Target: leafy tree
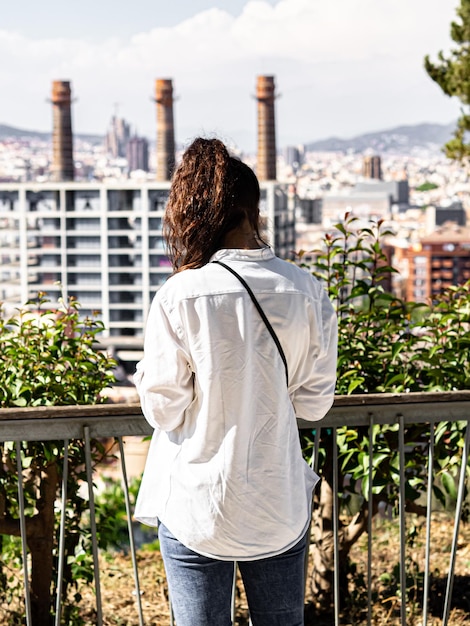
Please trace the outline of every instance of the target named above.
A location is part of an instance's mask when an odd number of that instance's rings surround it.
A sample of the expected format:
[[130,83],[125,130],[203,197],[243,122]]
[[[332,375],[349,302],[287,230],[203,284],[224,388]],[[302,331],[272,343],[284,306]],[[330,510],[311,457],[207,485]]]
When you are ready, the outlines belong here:
[[470,156],[470,143],[468,135],[470,131],[470,0],[461,0],[460,5],[456,10],[459,20],[451,23],[451,37],[457,46],[446,56],[440,50],[437,63],[431,62],[429,55],[425,57],[424,66],[431,79],[436,82],[445,94],[450,97],[457,97],[462,104],[461,112],[453,138],[445,146],[446,155],[450,158],[466,162]]
[[[14,316],[6,319],[0,315],[0,335],[2,347],[0,354],[0,408],[13,407],[82,404],[94,404],[104,401],[101,392],[115,380],[112,370],[116,362],[95,347],[97,335],[104,329],[102,323],[93,318],[80,319],[78,302],[71,300],[56,309],[46,308],[45,294],[41,293],[36,301],[31,301]],[[31,557],[31,601],[34,626],[50,626],[52,605],[57,568],[58,527],[54,508],[61,482],[64,453],[64,444],[60,441],[21,442],[21,451],[26,510],[26,538]],[[88,509],[88,502],[78,495],[80,485],[86,478],[84,445],[82,441],[72,441],[68,450],[69,466],[67,490],[70,506],[67,514],[66,553],[63,592],[66,601],[69,585],[75,586],[76,592],[71,602],[65,603],[64,616],[67,624],[80,623],[75,606],[80,598],[77,586],[80,579],[89,580],[93,579],[91,567],[85,563],[89,549],[90,538],[84,533],[81,522]],[[18,478],[15,445],[0,443],[0,538],[3,534],[3,548],[8,553],[15,555],[15,543],[10,537],[20,537],[19,511],[17,497]],[[3,568],[0,572],[0,595],[7,601],[9,594],[5,569],[7,563],[3,559]],[[93,444],[93,459],[96,464],[106,456],[106,450],[96,440]]]
[[[388,233],[381,222],[360,228],[353,217],[335,227],[324,239],[324,248],[313,252],[313,260],[303,263],[316,276],[323,281],[337,310],[339,322],[338,368],[336,393],[342,395],[386,392],[401,393],[412,391],[443,391],[470,388],[470,364],[468,360],[470,345],[470,283],[448,289],[428,304],[406,302],[393,295],[387,287],[395,270],[388,263],[384,250],[384,238]],[[369,480],[373,481],[373,514],[379,511],[379,502],[397,508],[399,486],[398,425],[374,425],[371,443],[368,428],[341,427],[336,431],[340,466],[339,487],[342,505],[346,506],[353,500],[359,503],[357,512],[346,521],[341,520],[339,538],[343,600],[347,599],[347,578],[349,574],[349,550],[367,529]],[[333,434],[327,429],[321,429],[320,455],[322,480],[315,507],[313,533],[315,542],[313,590],[320,603],[327,604],[332,598],[333,552]],[[426,490],[429,425],[407,426],[405,436],[407,449],[406,478],[406,505],[408,512],[425,513],[417,503],[419,498]],[[462,424],[449,422],[440,425],[436,432],[434,475],[440,478],[443,488],[434,486],[434,496],[444,504],[448,495],[455,495],[454,476],[457,470],[462,441]],[[303,434],[303,448],[308,457],[313,445],[312,435]],[[373,475],[369,477],[369,458],[373,450]],[[306,254],[300,253],[301,263]]]

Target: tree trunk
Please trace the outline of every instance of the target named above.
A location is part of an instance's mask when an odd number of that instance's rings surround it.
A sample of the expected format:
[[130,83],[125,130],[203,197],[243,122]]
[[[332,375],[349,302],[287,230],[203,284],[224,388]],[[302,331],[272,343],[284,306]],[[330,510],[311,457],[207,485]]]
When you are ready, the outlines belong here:
[[[311,588],[318,607],[324,610],[333,606],[334,596],[334,526],[332,441],[332,437],[327,437],[324,443],[326,456],[322,471],[322,477],[319,489],[315,497],[312,524],[312,542],[313,570],[311,582]],[[363,533],[367,531],[368,509],[368,504],[364,501],[362,508],[346,527],[339,519],[338,532],[339,566],[339,582],[341,606],[343,606],[348,596],[348,573],[349,563],[348,558],[350,549]],[[377,503],[373,502],[374,515],[377,510]]]
[[325,610],[333,605],[334,546],[333,525],[333,492],[332,485],[333,469],[331,459],[331,440],[325,441],[326,457],[322,472],[320,487],[315,496],[312,523],[313,557],[313,571],[311,583],[312,592],[318,606]]
[[319,501],[319,507],[314,509],[312,524],[313,556],[313,571],[311,583],[312,591],[317,603],[321,606],[326,608],[331,606],[333,602],[333,585],[334,557],[332,504],[333,502],[331,489],[329,484],[323,479],[320,486]]
[[26,520],[27,530],[27,541],[31,556],[31,605],[33,621],[33,626],[50,626],[53,622],[51,614],[51,590],[53,574],[53,553],[55,530],[55,523],[54,506],[59,478],[57,464],[53,462],[44,469],[40,485],[40,497],[37,502],[38,514]]

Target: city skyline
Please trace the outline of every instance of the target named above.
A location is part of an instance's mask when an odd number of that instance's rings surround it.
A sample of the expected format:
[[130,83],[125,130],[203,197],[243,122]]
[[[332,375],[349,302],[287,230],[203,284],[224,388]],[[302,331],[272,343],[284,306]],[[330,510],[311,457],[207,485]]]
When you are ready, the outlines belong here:
[[130,11],[127,4],[105,0],[97,7],[88,0],[80,2],[81,10],[71,15],[55,0],[47,0],[28,9],[27,20],[15,4],[4,8],[0,30],[0,54],[9,60],[0,71],[0,83],[6,95],[0,106],[0,122],[21,128],[50,131],[51,113],[48,103],[51,80],[71,80],[73,93],[73,132],[103,134],[115,109],[142,135],[152,138],[155,134],[155,110],[152,98],[155,78],[172,77],[175,93],[175,126],[177,143],[184,144],[198,134],[214,134],[244,150],[252,150],[256,142],[256,75],[274,75],[277,89],[276,115],[278,142],[283,145],[312,141],[334,135],[346,137],[398,125],[425,122],[449,123],[458,116],[459,101],[447,98],[426,74],[422,64],[425,53],[435,59],[439,50],[450,50],[450,23],[455,17],[456,0],[446,4],[439,0],[381,0],[270,0],[199,0],[175,3],[168,7],[161,1],[135,0]]

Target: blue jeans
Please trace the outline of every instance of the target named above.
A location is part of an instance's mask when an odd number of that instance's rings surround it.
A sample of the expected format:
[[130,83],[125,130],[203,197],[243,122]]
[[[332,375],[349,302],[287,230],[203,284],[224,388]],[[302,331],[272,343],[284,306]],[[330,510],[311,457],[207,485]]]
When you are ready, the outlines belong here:
[[[235,565],[233,561],[224,561],[208,558],[188,549],[175,538],[164,525],[160,523],[158,534],[169,587],[170,598],[177,626],[231,626],[231,600],[234,569]],[[237,562],[244,585],[253,626],[304,626],[304,568],[307,537],[306,535],[293,547],[280,555],[258,560]]]

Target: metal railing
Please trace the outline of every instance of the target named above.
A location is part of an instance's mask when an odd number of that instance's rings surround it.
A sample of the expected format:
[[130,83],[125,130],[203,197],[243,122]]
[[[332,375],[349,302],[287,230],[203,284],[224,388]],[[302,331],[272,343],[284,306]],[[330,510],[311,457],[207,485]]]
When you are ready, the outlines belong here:
[[[318,463],[318,454],[320,433],[323,428],[331,429],[333,437],[333,464],[334,516],[333,528],[335,563],[334,574],[334,624],[340,625],[339,535],[338,472],[336,437],[336,428],[347,425],[352,428],[368,427],[371,442],[373,426],[379,424],[398,424],[399,482],[400,589],[406,590],[405,453],[404,431],[407,425],[424,423],[430,425],[430,440],[428,450],[428,468],[434,468],[434,429],[438,422],[462,421],[467,423],[458,484],[455,516],[442,620],[444,626],[449,623],[460,523],[465,498],[466,472],[469,461],[470,437],[470,392],[361,395],[336,397],[332,408],[324,419],[313,424],[315,428],[314,465]],[[103,622],[98,543],[95,516],[92,453],[92,439],[116,437],[119,446],[122,481],[129,528],[129,539],[135,585],[136,608],[140,626],[144,625],[137,561],[132,526],[132,517],[123,436],[148,436],[152,432],[137,404],[106,404],[91,406],[44,407],[13,409],[1,409],[0,414],[0,442],[16,442],[17,451],[18,475],[22,474],[21,457],[21,442],[59,440],[64,441],[64,465],[60,498],[62,507],[59,546],[59,557],[55,625],[59,626],[61,618],[61,584],[64,565],[65,523],[67,492],[67,452],[69,441],[79,439],[84,441],[89,498],[96,599],[96,625],[101,626]],[[428,475],[423,612],[423,626],[427,625],[430,576],[431,526],[433,472],[429,470]],[[24,575],[25,615],[27,626],[32,626],[33,620],[28,582],[24,495],[22,481],[18,480],[18,487]],[[371,541],[372,533],[372,481],[369,481],[368,549],[367,570],[369,585],[368,624],[372,623],[371,604],[371,586],[373,549]],[[407,605],[406,593],[401,593],[400,612],[402,626],[406,625]],[[299,421],[299,429],[312,430],[312,423]],[[369,474],[373,473],[373,454],[369,454]]]

